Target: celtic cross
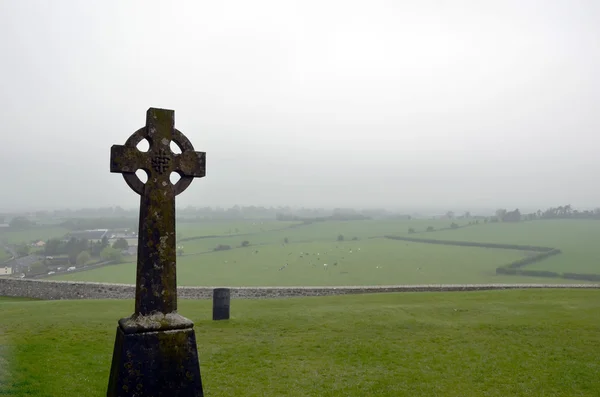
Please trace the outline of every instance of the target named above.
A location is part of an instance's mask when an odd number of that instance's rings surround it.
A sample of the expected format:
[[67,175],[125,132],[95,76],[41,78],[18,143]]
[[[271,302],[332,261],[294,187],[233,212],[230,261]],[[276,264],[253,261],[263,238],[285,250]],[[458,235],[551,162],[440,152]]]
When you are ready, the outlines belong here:
[[[194,177],[205,177],[205,152],[195,152],[191,143],[181,132],[174,128],[174,110],[150,108],[147,112],[146,125],[131,135],[124,145],[113,145],[111,149],[110,172],[121,173],[129,187],[140,195],[140,206],[135,305],[135,314],[148,315],[155,313],[171,313],[177,311],[175,216],[175,196],[183,192],[190,184]],[[145,138],[150,144],[147,152],[140,151],[136,146]],[[135,173],[138,169],[144,170],[148,176],[147,182],[143,183]],[[171,172],[179,173],[180,179],[174,184],[170,183]],[[173,153],[170,147],[172,141],[182,150],[180,154]]]

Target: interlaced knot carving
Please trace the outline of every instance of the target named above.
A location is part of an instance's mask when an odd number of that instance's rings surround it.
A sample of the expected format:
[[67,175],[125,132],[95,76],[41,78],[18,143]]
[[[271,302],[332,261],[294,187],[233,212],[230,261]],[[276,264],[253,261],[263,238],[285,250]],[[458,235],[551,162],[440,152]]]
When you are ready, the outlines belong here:
[[164,172],[168,170],[171,159],[167,154],[165,150],[164,149],[160,149],[158,154],[154,157],[153,157],[151,161],[153,169],[160,174],[164,174]]

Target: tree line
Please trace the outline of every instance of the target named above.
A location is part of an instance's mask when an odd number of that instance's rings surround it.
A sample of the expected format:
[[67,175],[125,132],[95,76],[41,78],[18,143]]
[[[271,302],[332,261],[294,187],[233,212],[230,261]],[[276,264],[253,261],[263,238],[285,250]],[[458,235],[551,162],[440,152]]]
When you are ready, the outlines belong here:
[[122,259],[122,251],[128,249],[128,241],[122,238],[117,239],[111,246],[106,236],[99,241],[90,241],[86,239],[78,239],[73,237],[66,241],[58,239],[48,239],[42,253],[47,257],[62,256],[67,256],[71,264],[83,265],[92,258],[99,258],[106,261],[111,261],[120,262]]
[[600,219],[600,208],[596,208],[593,210],[582,210],[582,211],[575,209],[570,204],[556,207],[551,207],[542,211],[541,209],[534,212],[523,214],[517,209],[508,212],[506,209],[498,209],[496,212],[496,216],[490,219],[490,221],[515,222],[548,219]]

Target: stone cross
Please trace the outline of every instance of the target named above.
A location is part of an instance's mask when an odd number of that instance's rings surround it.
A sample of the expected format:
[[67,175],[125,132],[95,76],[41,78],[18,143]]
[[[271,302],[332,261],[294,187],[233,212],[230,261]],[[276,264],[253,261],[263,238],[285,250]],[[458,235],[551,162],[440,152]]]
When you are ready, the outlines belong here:
[[[205,153],[195,151],[191,143],[181,132],[174,128],[174,111],[150,108],[147,113],[146,126],[137,131],[126,141],[125,145],[113,145],[111,149],[110,171],[114,173],[122,173],[126,182],[140,197],[140,208],[135,307],[136,313],[146,315],[153,312],[170,313],[177,310],[176,270],[175,197],[186,189],[195,177],[205,177]],[[135,173],[139,169],[145,170],[149,177],[146,183],[142,183]],[[141,151],[136,146],[144,139],[151,145],[146,153]],[[172,153],[170,146],[171,142],[175,142],[181,148],[181,154]],[[177,172],[181,178],[173,185],[170,181],[171,172]]]
[[[115,145],[111,147],[110,172],[121,173],[129,186],[140,195],[140,209],[135,303],[135,312],[131,317],[120,319],[114,348],[107,397],[158,396],[187,396],[202,397],[203,393],[193,322],[177,313],[176,253],[175,228],[175,197],[187,188],[194,177],[203,177],[205,173],[205,153],[195,151],[188,139],[174,127],[174,110],[150,108],[147,112],[146,125],[131,135],[124,145]],[[144,184],[134,173],[140,169],[144,170],[149,178]],[[150,144],[147,152],[140,151],[137,146],[145,138]],[[170,177],[174,171],[181,177],[175,184],[171,184]],[[171,149],[172,141],[179,147],[182,153],[176,154]]]

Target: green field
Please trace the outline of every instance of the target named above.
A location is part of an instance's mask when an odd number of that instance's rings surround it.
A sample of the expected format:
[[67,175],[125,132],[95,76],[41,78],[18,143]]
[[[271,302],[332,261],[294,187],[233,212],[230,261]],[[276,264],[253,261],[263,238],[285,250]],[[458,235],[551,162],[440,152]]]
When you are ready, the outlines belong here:
[[422,236],[443,240],[448,239],[462,241],[539,245],[561,249],[563,253],[538,263],[528,265],[526,269],[546,270],[564,272],[591,273],[600,274],[600,226],[600,222],[592,220],[542,220],[531,222],[524,222],[516,224],[504,223],[493,223],[485,225],[431,233],[427,233]]
[[[495,276],[495,267],[522,257],[522,253],[518,251],[444,246],[402,242],[385,239],[372,239],[363,241],[332,244],[324,242],[290,244],[283,247],[272,245],[242,248],[226,251],[182,257],[178,261],[178,284],[184,286],[217,286],[221,285],[236,286],[302,286],[347,285],[380,285],[446,283],[509,283],[518,281],[552,283],[566,280],[503,276]],[[135,263],[128,263],[105,267],[83,272],[69,273],[50,279],[124,283],[135,284]],[[460,264],[458,269],[451,264]],[[279,271],[287,263],[287,267]]]
[[[182,236],[177,244],[183,246],[185,255],[178,258],[178,284],[185,286],[272,286],[375,285],[449,283],[572,283],[577,281],[554,278],[496,275],[495,268],[530,254],[522,251],[472,247],[461,247],[408,242],[385,239],[385,235],[408,236],[409,227],[421,232],[431,225],[437,229],[449,226],[448,222],[414,220],[410,221],[368,221],[324,222],[305,225],[289,222],[243,222],[183,223],[179,226]],[[527,269],[551,270],[565,272],[600,273],[600,246],[593,244],[593,240],[600,239],[600,222],[583,220],[575,221],[557,221],[478,224],[457,229],[415,234],[410,236],[433,239],[549,246],[562,249],[562,254],[528,266]],[[135,283],[135,263],[126,263],[82,272],[63,274],[51,278],[60,280],[130,283]],[[218,245],[229,245],[233,249],[225,251],[212,251]],[[244,239],[249,242],[250,247],[240,247]],[[344,235],[344,241],[336,241],[339,234]],[[241,235],[229,236],[230,230]]]
[[248,234],[258,233],[275,230],[284,229],[292,225],[298,224],[298,222],[261,221],[260,221],[211,221],[207,222],[177,222],[177,232],[180,238],[187,238],[197,236],[202,236],[217,235],[222,236]]
[[[205,394],[209,396],[429,396],[600,396],[598,352],[600,348],[600,316],[600,290],[527,290],[459,293],[409,293],[271,300],[232,300],[232,320],[217,322],[211,320],[211,301],[180,301],[180,312],[195,322]],[[19,397],[104,396],[106,392],[117,318],[131,314],[132,301],[50,301],[32,302],[0,301],[1,320],[0,325],[0,395]]]
[[34,301],[37,299],[30,298],[18,297],[14,297],[0,296],[0,302],[17,302],[30,301]]
[[42,226],[20,231],[0,231],[0,242],[6,244],[19,244],[30,243],[34,241],[41,240],[45,241],[51,238],[61,238],[70,231],[68,229],[58,226]]
[[10,259],[11,257],[10,253],[8,252],[0,246],[0,264]]

